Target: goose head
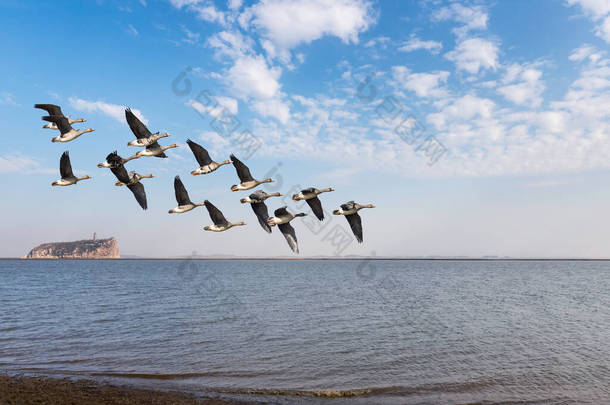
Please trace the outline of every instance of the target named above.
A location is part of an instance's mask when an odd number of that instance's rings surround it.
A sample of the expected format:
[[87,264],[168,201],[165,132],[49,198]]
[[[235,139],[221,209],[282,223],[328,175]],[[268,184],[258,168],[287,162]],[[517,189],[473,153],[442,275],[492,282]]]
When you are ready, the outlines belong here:
[[60,136],[59,136],[52,138],[52,140],[50,141],[55,142],[60,142],[61,140],[60,141]]
[[81,131],[78,131],[82,134],[90,132],[94,132],[96,130],[92,128],[88,128],[86,129],[85,129]]
[[242,204],[247,203],[252,203],[253,201],[249,198],[251,197],[244,197],[246,198],[241,198],[240,201]]
[[109,168],[112,166],[107,162],[101,162],[103,163],[98,163],[97,166],[99,168]]

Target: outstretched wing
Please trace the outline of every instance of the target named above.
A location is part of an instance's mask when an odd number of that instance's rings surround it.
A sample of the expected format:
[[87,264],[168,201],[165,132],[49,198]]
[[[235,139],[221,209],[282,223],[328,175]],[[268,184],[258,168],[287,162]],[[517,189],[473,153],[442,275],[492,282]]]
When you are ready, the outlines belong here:
[[320,199],[316,196],[316,197],[309,199],[305,200],[310,207],[317,218],[321,221],[324,219],[324,214]]
[[269,217],[267,205],[263,202],[259,202],[257,203],[252,203],[251,206],[259,222],[262,227],[266,232],[270,233],[272,232],[271,228],[268,224],[267,221]]
[[274,211],[274,216],[279,217],[289,215],[288,211],[286,206],[279,208]]
[[130,181],[130,177],[128,173],[123,164],[119,164],[110,168],[112,172],[121,183],[128,184]]
[[189,147],[194,155],[200,167],[202,167],[212,163],[212,159],[210,158],[209,154],[205,148],[189,139],[187,139],[187,143]]
[[64,116],[54,115],[50,115],[52,116],[45,116],[41,118],[46,121],[55,123],[60,131],[62,135],[68,132],[73,129],[69,123],[68,119]]
[[249,168],[238,159],[232,154],[231,153],[230,158],[236,170],[238,176],[241,182],[251,181],[254,180],[252,176],[251,175]]
[[175,195],[177,202],[179,206],[186,205],[191,203],[188,193],[183,184],[179,176],[175,176],[174,183]]
[[69,152],[65,151],[61,156],[60,161],[60,172],[61,178],[70,178],[74,176],[73,173],[69,156]]
[[147,138],[152,135],[148,129],[133,113],[129,108],[125,108],[125,114],[127,122],[131,130],[138,139]]
[[278,225],[278,227],[284,236],[289,245],[293,252],[299,253],[298,243],[295,232],[294,228],[288,223]]
[[131,184],[127,186],[132,192],[137,201],[141,207],[145,210],[147,209],[147,201],[144,186],[141,182],[136,182],[138,183]]
[[362,227],[361,218],[358,213],[353,213],[355,214],[346,215],[345,217],[347,220],[358,242],[361,243],[363,242],[363,232]]
[[217,225],[227,225],[228,223],[221,211],[210,202],[207,200],[205,200],[205,205],[209,213],[210,217],[216,226]]
[[54,115],[59,116],[63,116],[64,115],[61,110],[60,106],[51,104],[35,104],[34,107],[35,108],[46,110],[49,115],[53,116]]

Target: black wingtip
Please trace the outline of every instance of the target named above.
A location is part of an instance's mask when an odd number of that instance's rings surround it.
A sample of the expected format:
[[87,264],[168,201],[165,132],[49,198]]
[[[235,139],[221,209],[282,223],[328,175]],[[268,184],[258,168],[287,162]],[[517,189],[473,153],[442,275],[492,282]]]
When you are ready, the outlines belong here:
[[176,175],[174,179],[176,180],[180,180],[180,176],[178,175]]
[[232,162],[233,161],[237,159],[234,154],[230,154],[230,158]]

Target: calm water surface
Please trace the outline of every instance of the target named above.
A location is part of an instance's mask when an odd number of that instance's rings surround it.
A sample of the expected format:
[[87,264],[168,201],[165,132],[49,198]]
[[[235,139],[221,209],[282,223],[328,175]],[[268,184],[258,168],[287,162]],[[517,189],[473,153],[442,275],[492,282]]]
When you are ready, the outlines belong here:
[[463,404],[467,403],[502,404],[610,404],[610,262],[338,261],[137,261],[0,261],[0,370],[49,375],[86,376],[112,382],[172,389],[280,404]]

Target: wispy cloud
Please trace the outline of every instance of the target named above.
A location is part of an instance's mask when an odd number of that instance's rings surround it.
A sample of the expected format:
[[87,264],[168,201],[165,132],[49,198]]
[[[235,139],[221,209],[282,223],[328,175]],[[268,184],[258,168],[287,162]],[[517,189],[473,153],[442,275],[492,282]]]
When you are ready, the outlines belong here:
[[15,97],[12,93],[8,92],[3,92],[1,93],[0,94],[0,104],[10,105],[14,106],[18,106],[19,105],[16,101]]
[[132,35],[134,36],[138,36],[139,34],[138,30],[131,24],[128,24],[127,28],[127,32]]
[[412,52],[418,50],[426,50],[434,54],[438,54],[442,48],[442,43],[438,41],[430,40],[422,40],[415,36],[411,36],[411,38],[400,46],[397,51],[406,52]]
[[47,173],[56,172],[58,169],[43,168],[37,160],[32,157],[17,153],[0,155],[0,173]]
[[[90,101],[78,98],[70,97],[69,101],[73,108],[80,111],[92,112],[97,113],[101,113],[114,119],[119,122],[126,124],[124,111],[126,107],[122,105],[113,104],[100,101]],[[146,124],[149,122],[138,109],[131,109],[136,116]]]

